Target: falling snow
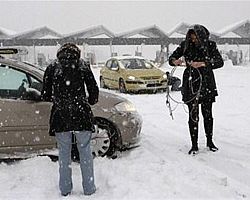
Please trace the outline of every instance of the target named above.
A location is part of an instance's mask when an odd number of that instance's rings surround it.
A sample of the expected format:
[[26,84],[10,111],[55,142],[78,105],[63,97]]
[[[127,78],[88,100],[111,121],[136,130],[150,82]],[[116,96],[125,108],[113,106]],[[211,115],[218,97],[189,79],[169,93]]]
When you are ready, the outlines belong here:
[[[208,152],[205,147],[205,137],[203,126],[199,126],[199,141],[200,153],[191,157],[187,153],[191,145],[188,130],[188,116],[183,105],[179,105],[173,113],[174,121],[170,117],[165,102],[166,93],[136,95],[122,94],[115,91],[108,91],[126,98],[135,104],[143,119],[142,136],[140,147],[118,154],[118,159],[94,158],[95,180],[97,191],[94,195],[88,198],[98,200],[153,200],[176,199],[250,199],[250,193],[249,122],[250,105],[248,89],[249,85],[250,67],[233,67],[228,64],[223,68],[215,71],[219,95],[214,106],[214,134],[215,142],[219,149],[216,153]],[[58,162],[52,162],[48,157],[34,157],[34,158],[21,161],[10,165],[0,163],[0,182],[1,188],[0,199],[7,200],[25,200],[29,199],[44,200],[50,199],[57,200],[62,199],[58,187]],[[78,200],[87,198],[82,194],[81,173],[78,163],[72,163],[73,183],[74,185],[72,195],[66,199]],[[179,92],[172,92],[172,96],[178,100],[182,97]],[[181,76],[183,69],[177,69],[176,75]],[[99,75],[99,71],[95,68],[96,79]]]
[[70,81],[66,81],[66,85],[69,86],[70,85]]

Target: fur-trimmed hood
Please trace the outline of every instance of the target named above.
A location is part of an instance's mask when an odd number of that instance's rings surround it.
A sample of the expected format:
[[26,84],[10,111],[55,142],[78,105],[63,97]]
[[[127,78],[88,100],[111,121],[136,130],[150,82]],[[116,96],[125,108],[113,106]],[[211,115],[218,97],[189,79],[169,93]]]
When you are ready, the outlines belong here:
[[80,58],[81,51],[80,50],[74,43],[66,43],[60,47],[57,52],[57,57],[59,61],[63,61],[67,60],[68,61],[75,60],[79,60]]
[[210,34],[210,33],[207,28],[202,25],[198,24],[196,24],[192,26],[188,31],[186,35],[186,40],[190,40],[190,37],[191,33],[195,33],[200,43],[206,43],[208,41]]
[[193,29],[196,34],[197,37],[201,43],[206,43],[208,41],[210,34],[210,33],[207,28],[202,25],[197,24],[195,25],[194,25]]
[[210,33],[207,28],[202,25],[198,24],[194,24],[187,32],[185,42],[185,51],[190,46],[192,42],[191,41],[191,34],[194,33],[196,35],[199,42],[198,46],[202,48],[206,51],[208,44]]

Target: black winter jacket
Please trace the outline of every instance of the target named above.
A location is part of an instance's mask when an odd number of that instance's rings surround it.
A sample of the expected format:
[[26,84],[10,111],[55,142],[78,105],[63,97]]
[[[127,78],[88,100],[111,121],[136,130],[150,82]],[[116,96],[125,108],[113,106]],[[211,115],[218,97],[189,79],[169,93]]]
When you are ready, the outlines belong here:
[[[78,61],[74,65],[66,66],[62,64],[59,60],[56,60],[47,67],[44,75],[42,95],[43,100],[53,102],[50,119],[50,127],[49,134],[54,137],[55,132],[74,131],[89,130],[94,131],[93,120],[93,116],[92,111],[90,105],[94,105],[98,100],[99,90],[96,82],[92,72],[88,63],[84,62],[82,59],[78,59]],[[88,92],[88,98],[85,91],[85,90],[85,84]]]
[[[195,25],[193,29],[199,41],[199,45],[196,45],[190,41],[190,34],[188,31],[186,38],[173,53],[169,58],[169,64],[174,66],[173,61],[183,56],[185,60],[187,66],[183,73],[182,92],[183,98],[183,102],[187,104],[197,99],[199,103],[210,101],[211,102],[215,102],[215,96],[218,96],[214,74],[212,70],[222,67],[224,64],[223,60],[220,54],[214,41],[209,40],[209,32],[204,26],[200,25]],[[201,67],[196,69],[188,64],[193,61],[200,62],[205,62],[205,67]]]

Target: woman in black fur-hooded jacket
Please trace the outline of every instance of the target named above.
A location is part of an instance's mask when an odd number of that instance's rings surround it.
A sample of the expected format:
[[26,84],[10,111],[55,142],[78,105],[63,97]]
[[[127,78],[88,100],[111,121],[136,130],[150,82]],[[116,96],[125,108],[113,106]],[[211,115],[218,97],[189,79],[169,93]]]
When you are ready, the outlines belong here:
[[[94,105],[98,101],[99,89],[89,65],[80,58],[80,50],[74,43],[66,43],[60,47],[57,53],[57,59],[47,67],[44,75],[42,97],[46,101],[52,101],[53,103],[50,119],[50,135],[55,136],[59,151],[59,187],[62,195],[67,196],[71,194],[73,188],[72,177],[72,170],[70,166],[71,162],[72,134],[74,134],[77,142],[77,148],[79,152],[81,172],[82,172],[82,184],[85,195],[91,195],[96,191],[93,168],[93,158],[90,146],[91,139],[94,128],[92,111],[90,105]],[[86,96],[85,86],[87,87],[88,97]]]
[[[186,35],[186,39],[177,48],[169,58],[169,64],[173,66],[185,65],[186,67],[183,74],[182,87],[182,97],[184,103],[188,105],[189,111],[189,127],[192,144],[192,147],[189,153],[196,153],[198,150],[198,132],[199,110],[199,104],[201,105],[201,109],[204,120],[204,124],[207,140],[207,145],[211,151],[215,151],[219,149],[214,145],[212,140],[213,132],[212,102],[215,102],[215,97],[218,95],[213,70],[222,67],[224,63],[222,58],[220,54],[214,41],[209,40],[210,33],[204,26],[196,24],[193,28],[189,29]],[[184,61],[179,58],[183,57]]]
[[[94,105],[98,100],[99,90],[93,74],[88,63],[80,59],[80,49],[75,44],[67,43],[60,47],[57,53],[57,59],[47,67],[44,75],[42,97],[46,101],[52,101],[53,105],[50,118],[50,135],[55,135],[55,132],[91,130],[93,129],[93,117],[90,105]],[[86,96],[85,85],[86,85],[89,97]]]

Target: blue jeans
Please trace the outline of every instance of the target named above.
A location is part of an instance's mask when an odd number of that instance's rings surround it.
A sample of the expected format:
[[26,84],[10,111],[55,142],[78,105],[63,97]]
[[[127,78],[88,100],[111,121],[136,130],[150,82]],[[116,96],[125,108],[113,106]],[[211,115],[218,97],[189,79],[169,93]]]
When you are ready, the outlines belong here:
[[[90,146],[91,135],[92,135],[91,131],[74,131],[73,133],[75,134],[77,142],[77,147],[79,152],[80,160],[80,164],[82,176],[82,184],[85,195],[90,195],[94,193],[96,189],[94,182],[93,159],[93,158]],[[68,132],[60,132],[55,134],[59,150],[59,186],[61,194],[65,194],[70,193],[73,187],[72,180],[71,156],[72,135],[70,131]]]

